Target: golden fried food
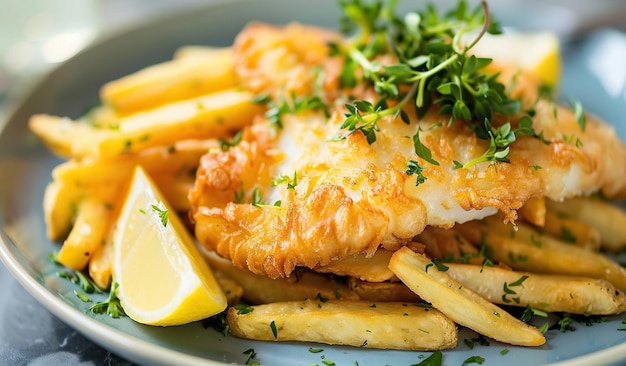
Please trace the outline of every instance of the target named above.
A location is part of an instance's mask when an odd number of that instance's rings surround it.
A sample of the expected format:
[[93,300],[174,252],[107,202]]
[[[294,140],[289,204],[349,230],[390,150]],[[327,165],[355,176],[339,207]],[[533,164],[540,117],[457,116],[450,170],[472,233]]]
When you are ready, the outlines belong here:
[[[308,55],[312,50],[294,47],[295,40],[305,34],[310,43],[323,49],[329,35],[316,29],[291,26],[280,29],[259,25],[244,29],[235,44],[235,58],[241,78],[265,76],[254,89],[277,96],[286,88],[296,92],[277,101],[291,105],[291,109],[277,120],[268,113],[256,116],[254,124],[244,128],[242,142],[226,150],[213,151],[202,157],[190,199],[197,238],[208,248],[231,260],[236,266],[274,278],[288,276],[298,266],[313,268],[327,266],[333,261],[353,255],[372,256],[379,248],[394,251],[406,245],[428,226],[451,228],[457,223],[480,219],[502,211],[507,222],[517,220],[517,210],[530,200],[545,197],[555,201],[601,191],[606,197],[625,196],[626,189],[626,148],[611,128],[591,116],[587,116],[586,125],[581,127],[578,115],[571,109],[541,98],[525,108],[533,109],[533,136],[519,135],[512,145],[505,162],[488,161],[466,165],[489,150],[491,141],[478,137],[470,125],[461,121],[448,124],[449,116],[442,116],[435,104],[420,118],[407,107],[404,114],[389,115],[378,119],[375,143],[359,130],[348,133],[341,129],[348,111],[344,105],[349,97],[320,87],[313,92],[325,99],[334,94],[327,110],[311,108],[298,110],[301,85],[310,85],[312,76],[301,72],[303,67],[321,69],[328,60]],[[423,181],[407,171],[407,161],[420,164]],[[371,88],[357,86],[350,92],[365,99],[372,92]],[[521,126],[521,116],[515,115],[509,120],[512,130]],[[430,160],[416,154],[422,146],[431,152]],[[299,87],[284,83],[294,77],[303,82]],[[506,121],[495,119],[494,126],[502,126]],[[325,77],[337,74],[331,66]]]

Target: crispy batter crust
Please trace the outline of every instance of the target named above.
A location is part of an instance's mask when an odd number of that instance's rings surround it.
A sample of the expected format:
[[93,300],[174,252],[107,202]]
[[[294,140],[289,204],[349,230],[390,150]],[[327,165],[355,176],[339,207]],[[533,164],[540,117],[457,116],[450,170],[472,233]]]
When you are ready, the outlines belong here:
[[[484,154],[490,143],[481,139],[463,122],[446,123],[448,118],[440,116],[434,109],[421,119],[406,124],[399,119],[381,119],[376,142],[370,145],[362,133],[353,133],[341,141],[329,141],[340,129],[345,110],[339,106],[329,119],[321,111],[283,115],[283,128],[278,131],[261,115],[245,129],[242,142],[226,151],[213,151],[202,157],[194,189],[190,195],[196,234],[201,243],[233,261],[236,266],[273,277],[286,277],[298,266],[313,268],[327,265],[335,260],[357,254],[372,255],[380,247],[393,251],[406,245],[428,225],[449,228],[456,223],[483,218],[501,210],[509,222],[517,218],[516,210],[531,198],[545,197],[555,200],[602,191],[607,197],[626,196],[626,148],[610,127],[589,116],[585,131],[581,130],[572,111],[541,100],[532,106],[536,111],[533,127],[544,139],[521,136],[511,147],[508,163],[482,163],[467,169],[454,169],[454,161],[464,163]],[[260,25],[245,28],[236,43],[238,70],[245,87],[279,96],[286,88],[311,94],[312,69],[326,63],[325,45],[330,35],[314,28],[291,25],[283,29]],[[429,148],[439,165],[431,165],[415,155],[412,137],[420,128],[420,141]],[[416,176],[406,173],[408,160],[414,160],[424,167],[425,183],[416,186]],[[313,51],[293,41],[305,36]],[[273,52],[264,60],[263,49],[280,49],[280,56]],[[277,184],[271,184],[276,177],[288,178]],[[525,79],[525,85],[538,85],[531,79]],[[337,75],[331,65],[329,75]],[[337,82],[328,79],[327,86]],[[280,207],[273,206],[279,200]]]

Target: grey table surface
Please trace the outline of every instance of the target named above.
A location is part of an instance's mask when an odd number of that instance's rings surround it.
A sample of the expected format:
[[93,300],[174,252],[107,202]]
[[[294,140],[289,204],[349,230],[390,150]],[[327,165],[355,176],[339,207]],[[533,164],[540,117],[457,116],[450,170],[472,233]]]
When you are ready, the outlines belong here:
[[[39,303],[20,285],[0,262],[0,288],[2,292],[0,296],[0,366],[16,366],[20,365],[39,366],[86,366],[97,365],[120,366],[132,365],[132,363],[99,346],[60,320]],[[51,20],[41,14],[50,13],[62,18],[55,21],[85,25],[84,20],[75,19],[78,13],[76,9],[69,9],[77,6],[88,7],[96,14],[91,14],[96,32],[104,32],[129,25],[136,21],[162,13],[183,10],[185,7],[208,3],[213,0],[77,0],[57,0],[53,1],[26,0],[18,2],[0,1],[0,38],[7,46],[12,40],[17,44],[24,41],[33,31],[32,19],[39,19],[43,24]],[[12,73],[7,64],[10,53],[0,47],[0,130],[12,106],[17,104],[29,89],[53,64],[30,65],[21,72]],[[24,29],[6,29],[7,25],[20,26],[14,20],[21,15]],[[13,35],[14,40],[1,39]]]
[[40,366],[53,366],[57,365],[72,366],[81,366],[104,365],[114,366],[131,365],[131,363],[98,346],[64,323],[54,316],[21,287],[4,266],[0,266],[0,288],[2,292],[0,299],[0,365],[15,366],[21,365]]
[[[131,363],[92,342],[54,316],[21,287],[4,266],[0,264],[0,288],[3,292],[0,296],[0,366],[17,365],[49,366],[64,365],[68,366],[107,365],[115,366],[122,365],[131,365]],[[152,14],[191,4],[197,4],[203,0],[182,0],[178,1],[166,0],[91,0],[99,3],[103,28],[110,28]],[[605,24],[616,25],[622,29],[626,29],[625,1],[609,0],[599,1],[567,0],[553,0],[553,2],[568,6],[579,19],[579,31],[585,31],[585,27],[593,28]],[[20,102],[20,84],[29,83],[27,79],[16,77],[5,87],[10,92],[3,94],[0,89],[0,130],[9,104]],[[25,2],[10,2],[16,4],[29,3]]]

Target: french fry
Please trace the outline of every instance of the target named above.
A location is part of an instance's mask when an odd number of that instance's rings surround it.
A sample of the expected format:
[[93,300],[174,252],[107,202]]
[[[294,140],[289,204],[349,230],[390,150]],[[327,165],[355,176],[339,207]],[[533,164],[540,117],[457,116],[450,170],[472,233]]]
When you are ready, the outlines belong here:
[[65,238],[70,231],[78,213],[80,204],[85,198],[90,197],[98,198],[103,202],[113,202],[116,192],[119,187],[115,185],[107,184],[81,185],[79,186],[53,180],[45,188],[43,201],[44,221],[46,225],[46,232],[47,236],[50,240],[57,241]]
[[110,215],[107,227],[107,233],[106,240],[97,248],[89,259],[88,268],[89,275],[97,286],[104,290],[110,288],[112,280],[112,268],[114,259],[113,246],[113,238],[116,229],[115,224],[118,218],[120,210],[122,206],[125,195],[123,193],[126,188],[126,181],[117,185],[117,189],[113,190],[111,194],[114,197],[109,197],[112,203]]
[[231,261],[220,257],[213,252],[204,251],[205,257],[214,271],[230,278],[237,282],[244,289],[243,298],[253,304],[259,304],[308,299],[331,299],[358,300],[358,296],[343,284],[336,283],[326,276],[310,271],[303,271],[289,278],[272,279],[268,277],[259,275],[234,267]]
[[626,213],[610,203],[600,199],[588,198],[571,198],[561,202],[547,201],[548,209],[556,212],[565,217],[575,219],[583,222],[595,228],[599,231],[603,248],[609,251],[618,251],[626,247]]
[[94,128],[92,125],[75,121],[68,118],[64,118],[43,114],[32,115],[29,121],[29,127],[32,132],[39,137],[44,144],[57,156],[63,158],[81,157],[89,155],[92,145],[99,142],[107,134],[111,132],[107,130]]
[[447,262],[457,262],[478,264],[482,264],[484,260],[484,256],[470,243],[464,238],[453,230],[448,230],[435,227],[427,227],[417,238],[418,241],[426,245],[425,252],[432,258],[439,258]]
[[559,215],[552,211],[547,211],[545,219],[545,225],[540,229],[544,232],[563,241],[594,251],[599,251],[601,248],[601,240],[599,231],[595,228],[579,220],[565,218],[559,217]]
[[483,224],[476,222],[467,222],[454,228],[476,245],[484,246],[484,250],[491,259],[505,264],[514,269],[539,273],[548,273],[590,277],[595,278],[603,278],[609,281],[621,291],[626,291],[626,269],[603,254],[592,252],[585,249],[561,242],[545,236],[540,238],[536,238],[529,242],[496,233],[492,226],[487,227]]
[[499,341],[515,345],[528,346],[538,346],[545,343],[545,338],[539,330],[519,320],[464,286],[446,273],[441,271],[425,255],[416,253],[404,247],[394,253],[390,262],[390,269],[416,294],[454,321],[479,333]]
[[49,239],[55,241],[61,240],[69,233],[76,214],[78,205],[83,193],[67,189],[67,185],[61,183],[57,181],[50,181],[47,185],[44,191],[43,202],[44,220],[46,228],[46,234]]
[[384,282],[396,277],[388,268],[389,260],[393,252],[379,248],[372,257],[368,259],[365,255],[359,254],[342,258],[327,265],[317,267],[313,270],[323,273],[331,273],[342,276],[348,276],[358,278],[364,281],[373,282]]
[[79,118],[78,122],[85,123],[101,129],[114,129],[117,127],[118,121],[120,117],[110,106],[106,105],[100,105],[95,107],[90,110],[84,115]]
[[565,312],[575,314],[604,315],[618,314],[626,310],[626,295],[606,280],[602,279],[557,275],[551,275],[522,272],[496,267],[449,263],[446,273],[466,287],[495,304],[517,306],[529,306],[549,312]]
[[103,102],[111,106],[117,113],[126,115],[156,107],[165,104],[227,89],[236,86],[238,80],[234,68],[234,55],[230,48],[224,49],[214,49],[210,53],[207,48],[201,58],[196,50],[193,57],[189,56],[189,50],[185,51],[188,56],[182,57],[178,56],[172,60],[147,67],[136,72],[105,84],[101,89],[100,95]]
[[83,270],[87,265],[90,258],[99,247],[106,244],[106,242],[113,218],[114,209],[112,199],[117,191],[117,187],[111,185],[100,195],[91,195],[84,198],[81,202],[78,211],[76,220],[67,238],[64,242],[58,255],[58,259],[60,263],[71,269],[78,270]]
[[354,292],[363,300],[379,302],[419,302],[422,300],[419,297],[401,282],[371,282],[363,281],[352,277],[348,277],[347,282],[348,288]]
[[243,295],[243,288],[235,281],[223,275],[219,272],[216,272],[215,275],[216,279],[220,285],[226,296],[228,305],[233,306],[239,303]]
[[112,225],[109,229],[109,234],[105,242],[96,249],[89,260],[88,267],[88,271],[91,278],[98,287],[104,290],[108,289],[111,286],[112,276],[113,252],[112,237],[114,231],[114,227]]
[[543,227],[545,223],[546,213],[547,212],[546,203],[544,198],[531,198],[518,210],[518,214],[520,218],[534,225],[539,227]]
[[174,52],[173,59],[175,60],[195,58],[199,59],[216,58],[218,59],[225,58],[225,59],[230,58],[234,61],[233,56],[233,51],[231,47],[216,47],[201,45],[186,45],[180,47]]
[[230,308],[226,316],[232,334],[238,337],[270,341],[297,341],[347,345],[358,347],[426,351],[452,348],[456,346],[458,338],[455,324],[437,310],[425,308],[416,304],[398,303],[375,303],[360,301],[328,301],[307,300],[266,304],[252,307],[253,311],[242,314],[235,308]]
[[195,177],[194,171],[198,166],[200,157],[211,149],[219,147],[218,142],[214,140],[186,140],[167,146],[155,146],[134,154],[121,155],[113,159],[104,160],[91,157],[79,160],[70,160],[57,165],[52,172],[53,180],[78,185],[84,185],[99,184],[107,182],[122,182],[128,180],[136,166],[140,165],[153,177],[164,175],[173,176],[186,176]]
[[84,158],[89,156],[101,158],[114,158],[124,154],[134,154],[150,147],[159,146],[169,146],[180,140],[193,139],[202,139],[218,137],[227,137],[232,131],[240,129],[251,122],[254,116],[262,112],[263,107],[253,102],[251,93],[240,90],[232,89],[161,106],[152,110],[137,113],[120,119],[115,129],[104,129],[67,119],[45,115],[34,115],[29,121],[29,127],[37,135],[59,156],[67,158]]
[[[496,233],[502,236],[507,236],[513,239],[533,244],[540,242],[553,242],[558,244],[556,245],[565,244],[575,246],[592,251],[598,251],[599,247],[599,241],[594,241],[592,236],[594,229],[583,223],[580,227],[575,225],[578,221],[569,220],[569,226],[564,228],[559,226],[564,224],[563,220],[556,222],[552,220],[552,215],[546,214],[545,224],[541,231],[523,222],[517,222],[515,225],[511,224],[505,224],[502,216],[496,215],[488,217],[479,222],[469,223],[466,225],[481,225],[488,229],[490,233]],[[546,226],[551,232],[547,233]]]
[[232,131],[240,129],[251,122],[253,117],[262,112],[263,107],[253,101],[253,96],[249,92],[237,89],[231,89],[199,97],[165,105],[159,108],[135,114],[120,120],[119,129],[99,143],[97,155],[107,157],[116,156],[123,153],[135,153],[151,146],[170,145],[177,141],[193,138],[199,139],[228,136]]

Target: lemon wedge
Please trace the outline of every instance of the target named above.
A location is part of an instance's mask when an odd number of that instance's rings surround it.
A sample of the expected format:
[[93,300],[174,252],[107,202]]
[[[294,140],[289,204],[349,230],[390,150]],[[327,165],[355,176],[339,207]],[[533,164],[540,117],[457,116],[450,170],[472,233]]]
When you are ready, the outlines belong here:
[[121,304],[128,316],[139,323],[162,326],[179,325],[206,318],[221,312],[227,307],[227,300],[221,288],[198,250],[192,237],[143,169],[138,167],[134,172],[128,193],[116,225],[116,230],[113,240],[114,249],[113,278],[119,285],[117,292]]
[[498,35],[485,34],[477,44],[472,48],[471,53],[481,57],[492,58],[496,64],[518,66],[523,71],[533,73],[547,86],[556,86],[560,80],[561,64],[559,40],[556,34],[549,32],[529,32],[527,33],[506,33]]

